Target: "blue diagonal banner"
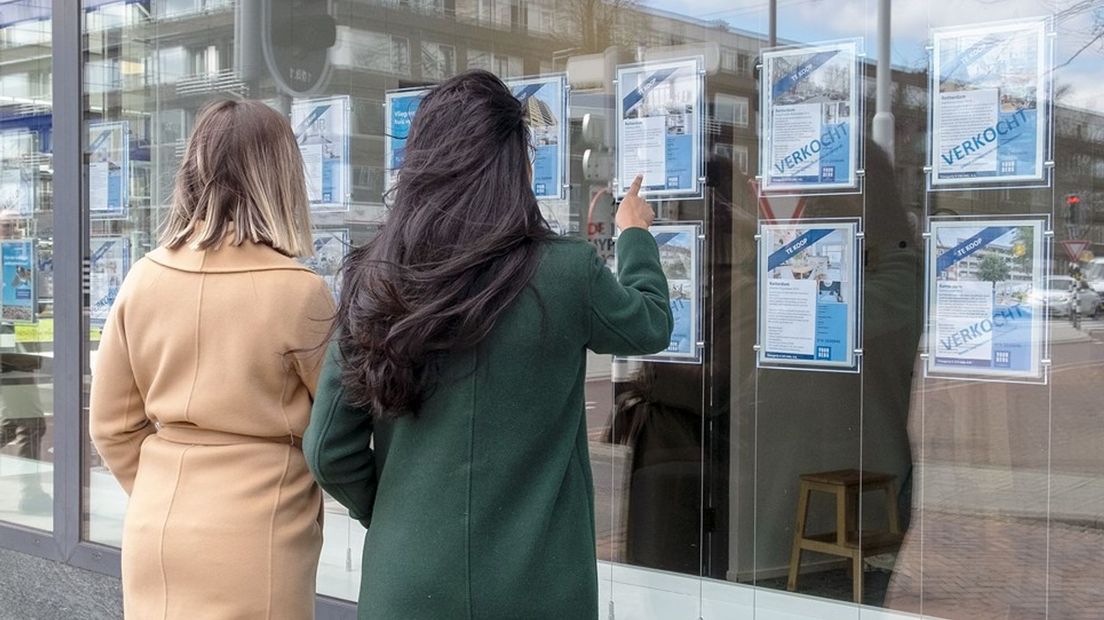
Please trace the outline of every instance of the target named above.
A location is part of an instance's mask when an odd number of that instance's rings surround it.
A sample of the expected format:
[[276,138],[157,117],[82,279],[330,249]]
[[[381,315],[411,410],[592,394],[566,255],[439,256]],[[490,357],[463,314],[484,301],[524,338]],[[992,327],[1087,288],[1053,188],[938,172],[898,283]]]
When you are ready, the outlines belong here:
[[980,58],[984,56],[995,47],[1005,41],[1008,36],[1007,32],[1000,34],[991,34],[983,38],[976,42],[955,58],[948,64],[939,77],[941,83],[945,82],[953,77],[960,70],[974,63]]
[[303,119],[295,130],[295,134],[300,136],[304,135],[306,128],[310,126],[320,118],[331,106],[330,104],[324,104],[314,108],[308,116]]
[[772,92],[773,97],[778,97],[795,87],[801,80],[805,79],[810,75],[840,52],[840,50],[831,50],[818,53],[795,67],[773,83]]
[[547,84],[542,82],[542,83],[529,84],[524,86],[514,93],[516,98],[523,104],[531,97],[543,88]]
[[660,233],[655,236],[656,244],[661,247],[671,241],[678,237],[682,233],[673,232],[668,233]]
[[683,67],[670,67],[653,73],[645,79],[643,83],[637,88],[628,93],[623,100],[623,114],[627,116],[629,111],[644,100],[648,93],[661,83],[668,80],[674,76]]
[[104,141],[110,138],[112,133],[115,129],[107,129],[102,131],[96,139],[92,143],[89,148],[89,152],[95,152],[102,145]]
[[94,264],[100,260],[116,243],[113,241],[107,241],[99,248],[96,251],[91,258],[91,263]]
[[997,226],[993,227],[987,227],[938,256],[936,267],[937,274],[949,268],[955,263],[964,259],[984,248],[1013,229],[1009,226]]
[[794,240],[769,255],[767,267],[768,271],[774,269],[805,249],[813,245],[836,230],[833,228],[817,228],[809,230]]

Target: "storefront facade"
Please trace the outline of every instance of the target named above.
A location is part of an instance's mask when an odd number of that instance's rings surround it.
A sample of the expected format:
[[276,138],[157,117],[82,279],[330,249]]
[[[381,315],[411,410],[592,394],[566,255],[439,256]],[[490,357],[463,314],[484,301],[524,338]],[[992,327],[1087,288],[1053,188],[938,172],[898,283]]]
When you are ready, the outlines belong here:
[[[336,269],[348,246],[367,242],[386,219],[385,195],[421,90],[468,68],[488,69],[503,78],[528,105],[535,135],[535,190],[555,230],[587,239],[613,264],[613,204],[633,174],[645,173],[677,319],[669,351],[648,359],[589,358],[587,404],[604,618],[1104,618],[1104,611],[1104,109],[1104,3],[1077,1],[902,0],[821,0],[711,2],[594,0],[0,0],[0,547],[115,576],[126,497],[102,465],[87,437],[87,399],[101,325],[128,267],[155,246],[187,135],[204,104],[220,98],[259,98],[288,115],[300,139],[311,191],[317,255],[310,263],[337,291]],[[364,530],[327,498],[324,549],[318,577],[319,617],[353,617]]]

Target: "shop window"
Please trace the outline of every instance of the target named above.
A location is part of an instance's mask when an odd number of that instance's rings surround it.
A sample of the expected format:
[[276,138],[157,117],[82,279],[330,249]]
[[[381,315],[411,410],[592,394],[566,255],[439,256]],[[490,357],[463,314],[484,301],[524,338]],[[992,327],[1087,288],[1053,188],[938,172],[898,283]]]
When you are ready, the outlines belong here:
[[485,52],[469,49],[467,65],[469,69],[482,69],[490,71],[501,77],[519,76],[522,70],[521,58],[504,54]]
[[748,160],[748,149],[746,145],[739,144],[733,146],[733,163],[736,170],[745,175],[748,174],[749,169]]
[[406,75],[410,73],[410,59],[409,40],[404,37],[392,36],[390,40],[391,60],[391,71],[397,74]]
[[527,5],[521,0],[511,0],[509,3],[510,28],[515,31],[524,29],[528,22],[527,12]]
[[554,33],[555,26],[554,13],[552,7],[545,2],[529,2],[527,5],[527,17],[528,23],[527,28],[531,33],[535,33],[539,35],[546,35]]
[[[897,151],[886,161],[870,134],[876,78],[874,2],[779,2],[777,27],[780,44],[798,48],[863,36],[863,85],[852,101],[831,100],[822,82],[810,82],[810,92],[782,93],[792,124],[771,126],[770,110],[760,110],[764,77],[751,79],[768,40],[766,4],[736,2],[732,7],[627,0],[388,0],[382,4],[334,1],[338,40],[329,54],[332,76],[308,96],[291,96],[263,67],[247,88],[213,79],[203,89],[183,87],[236,69],[233,0],[85,1],[85,130],[115,144],[94,161],[85,152],[82,229],[89,233],[85,348],[92,371],[113,275],[155,247],[194,114],[214,97],[258,97],[291,116],[324,103],[349,114],[318,130],[342,147],[348,184],[312,211],[318,243],[331,249],[311,265],[337,286],[333,270],[347,246],[370,241],[386,212],[382,195],[392,165],[384,152],[385,94],[446,79],[464,68],[485,68],[507,79],[533,73],[569,72],[571,121],[563,149],[570,176],[563,200],[541,200],[605,260],[613,263],[615,201],[608,194],[620,162],[631,160],[618,140],[617,66],[702,56],[704,84],[682,99],[656,88],[648,113],[668,117],[643,134],[662,137],[631,151],[637,159],[674,158],[700,144],[705,166],[686,176],[713,175],[700,195],[654,201],[664,225],[702,225],[701,270],[679,269],[673,290],[680,311],[698,301],[703,327],[700,364],[594,356],[587,363],[587,420],[595,491],[602,608],[620,616],[689,617],[716,604],[747,600],[732,618],[778,613],[817,618],[854,612],[855,578],[865,606],[881,606],[888,620],[920,612],[935,617],[1097,617],[1102,322],[1090,296],[1076,316],[1070,311],[1070,262],[1079,263],[1086,286],[1104,293],[1104,110],[1093,89],[1102,80],[1092,12],[1048,3],[1058,18],[1049,24],[1055,64],[1055,101],[1036,100],[1036,111],[1054,104],[1053,182],[1043,189],[965,184],[928,192],[931,31],[947,26],[971,25],[991,36],[994,5],[981,0],[898,0],[890,76]],[[0,521],[38,529],[51,528],[53,406],[53,246],[49,1],[0,1],[0,247],[15,267],[9,282],[35,283],[31,303],[8,303],[0,316]],[[1048,382],[967,381],[927,376],[926,335],[964,316],[925,321],[929,242],[924,233],[942,218],[1051,216],[1043,254],[1050,277],[1034,285],[1026,236],[963,259],[954,276],[991,285],[975,287],[963,314],[1013,299],[1043,319],[1047,334]],[[792,320],[800,298],[813,306],[838,302],[845,281],[854,285],[861,313],[861,367],[855,373],[769,368],[758,364],[759,321]],[[802,138],[853,114],[859,142],[844,164],[803,158],[811,179],[848,164],[866,172],[862,186],[845,192],[760,192],[772,149],[802,154]],[[793,222],[858,221],[863,255],[853,271],[836,271],[846,244],[826,242],[821,253],[778,273],[790,295],[767,304],[758,260],[760,227]],[[888,527],[886,540],[904,539],[854,565],[827,556],[798,561],[789,597],[795,522],[806,517],[811,536],[843,524]],[[83,451],[82,539],[117,547],[127,500],[88,444]],[[363,530],[329,497],[319,592],[350,600],[355,598]],[[798,516],[803,481],[842,488],[843,507],[816,495],[806,515]],[[881,475],[877,496],[838,471],[862,468]],[[792,346],[818,336],[816,321],[775,335]],[[983,67],[1000,76],[1025,57],[997,56]],[[1008,173],[1027,149],[993,163],[993,173]],[[1045,9],[1002,5],[1009,17],[1031,17]],[[890,479],[900,532],[888,532]],[[668,265],[684,267],[683,248],[663,250]],[[699,143],[691,120],[699,112],[708,133]],[[1079,195],[1082,212],[1071,218],[1067,195]],[[1089,241],[1082,255],[1067,256],[1068,244]],[[770,597],[744,595],[751,588],[777,589]],[[679,173],[655,182],[656,189],[680,182]],[[58,412],[56,419],[77,420],[78,412]]]
[[212,11],[232,7],[235,0],[164,0],[151,3],[154,16],[158,18],[182,18],[199,12]]
[[183,16],[197,11],[200,6],[200,0],[164,0],[153,5],[153,14],[159,18],[169,18]]
[[748,127],[749,117],[749,100],[745,97],[733,96],[719,93],[714,95],[714,118],[720,123],[743,128]]
[[117,89],[121,82],[121,77],[118,60],[90,60],[85,66],[85,82],[88,92],[101,93]]
[[427,42],[422,42],[422,49],[423,62],[422,69],[423,78],[433,80],[442,80],[456,73],[456,52],[454,46]]
[[[53,155],[51,146],[53,115],[50,82],[52,72],[50,3],[41,0],[0,3],[0,273],[3,279],[0,301],[0,528],[13,524],[41,532],[54,529],[54,436],[57,426],[53,400],[54,310],[53,270],[54,222],[53,197]],[[117,71],[98,77],[101,86],[117,82]]]
[[508,0],[476,0],[476,14],[479,22],[488,26],[497,27],[510,27],[512,22],[513,8],[515,5]]
[[481,23],[482,22],[493,23],[495,14],[494,11],[495,4],[494,0],[477,0],[477,17]]
[[382,73],[393,73],[392,40],[390,36],[383,33],[354,29],[340,25],[337,30],[337,41],[331,53],[331,60],[335,66],[362,69]]
[[752,74],[752,68],[754,60],[752,56],[746,53],[741,52],[738,56],[738,70],[739,74],[747,76]]
[[88,10],[86,5],[86,29],[91,33],[119,27],[142,20],[147,16],[145,7],[129,2],[119,1],[102,5]]
[[501,77],[517,77],[521,72],[521,61],[519,58],[502,54],[494,54],[494,62],[493,71]]
[[50,38],[50,21],[36,19],[29,21],[25,21],[9,25],[0,25],[0,49],[7,47],[15,47],[29,45],[49,44]]
[[188,50],[182,46],[158,49],[158,74],[157,79],[162,83],[173,83],[178,81],[183,78],[188,77],[191,73],[188,66]]
[[721,49],[720,61],[722,70],[734,73],[738,72],[738,61],[739,53],[735,50],[727,47]]
[[195,49],[192,53],[193,68],[192,75],[200,76],[217,74],[220,70],[220,52],[218,46],[213,45]]
[[489,70],[491,66],[489,53],[469,48],[467,51],[467,56],[466,65],[468,69],[484,69]]

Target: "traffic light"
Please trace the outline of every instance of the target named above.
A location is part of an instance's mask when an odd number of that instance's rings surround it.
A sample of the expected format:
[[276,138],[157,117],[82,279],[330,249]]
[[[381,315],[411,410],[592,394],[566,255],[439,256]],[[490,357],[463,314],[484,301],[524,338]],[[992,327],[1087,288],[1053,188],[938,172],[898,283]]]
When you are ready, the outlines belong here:
[[1080,222],[1079,215],[1080,217],[1080,199],[1078,195],[1074,194],[1068,194],[1066,198],[1066,202],[1068,213],[1068,222],[1075,224]]

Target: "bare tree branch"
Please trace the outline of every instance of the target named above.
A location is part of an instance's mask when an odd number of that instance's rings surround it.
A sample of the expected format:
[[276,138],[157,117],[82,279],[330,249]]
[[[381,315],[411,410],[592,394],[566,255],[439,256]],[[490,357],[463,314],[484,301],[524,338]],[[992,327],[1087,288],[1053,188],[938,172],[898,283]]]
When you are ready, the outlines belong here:
[[1057,65],[1053,68],[1055,71],[1064,67],[1070,64],[1086,50],[1098,41],[1104,38],[1104,31],[1101,31],[1093,36],[1093,37],[1065,61]]

